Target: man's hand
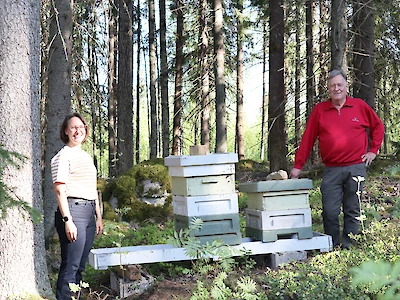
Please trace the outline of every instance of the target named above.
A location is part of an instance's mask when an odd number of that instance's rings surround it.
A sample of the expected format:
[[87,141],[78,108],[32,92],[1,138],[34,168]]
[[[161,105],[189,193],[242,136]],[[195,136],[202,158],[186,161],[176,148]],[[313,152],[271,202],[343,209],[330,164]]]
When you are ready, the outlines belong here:
[[375,153],[369,152],[363,155],[362,156],[362,161],[365,162],[366,166],[369,166],[374,159],[375,159],[376,155]]
[[301,169],[293,168],[292,169],[290,173],[290,178],[293,178],[294,179],[299,177],[301,172]]

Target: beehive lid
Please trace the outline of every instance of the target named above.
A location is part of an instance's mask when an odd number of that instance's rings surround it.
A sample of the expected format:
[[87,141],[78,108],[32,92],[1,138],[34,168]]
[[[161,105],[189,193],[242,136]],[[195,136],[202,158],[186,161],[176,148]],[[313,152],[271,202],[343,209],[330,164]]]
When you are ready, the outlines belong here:
[[298,190],[303,190],[312,189],[313,185],[312,180],[308,179],[290,179],[286,180],[274,180],[254,182],[243,183],[239,184],[239,190],[242,192],[252,193],[271,192],[283,191]]
[[221,164],[234,163],[238,162],[238,155],[235,153],[216,153],[218,154],[194,155],[169,156],[164,158],[164,162],[165,166],[173,167],[174,166],[180,167],[189,166],[208,165]]

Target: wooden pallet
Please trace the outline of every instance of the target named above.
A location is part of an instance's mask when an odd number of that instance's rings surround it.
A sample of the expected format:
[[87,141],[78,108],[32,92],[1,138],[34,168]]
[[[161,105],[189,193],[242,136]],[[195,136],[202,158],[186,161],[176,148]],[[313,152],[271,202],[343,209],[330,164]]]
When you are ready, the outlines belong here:
[[[185,248],[176,248],[169,244],[157,244],[159,245],[138,246],[111,248],[92,249],[89,255],[89,263],[96,269],[104,270],[111,266],[162,262],[181,261],[194,260],[195,258],[187,256]],[[239,251],[233,251],[233,256],[239,256],[243,254],[240,251],[247,251],[253,255],[264,254],[268,254],[287,251],[318,250],[322,252],[327,252],[332,250],[332,240],[330,236],[314,232],[312,239],[298,239],[296,235],[289,239],[280,239],[274,242],[266,243],[259,241],[255,241],[250,238],[243,238],[240,245],[230,246]],[[209,257],[218,260],[218,256],[211,256]]]

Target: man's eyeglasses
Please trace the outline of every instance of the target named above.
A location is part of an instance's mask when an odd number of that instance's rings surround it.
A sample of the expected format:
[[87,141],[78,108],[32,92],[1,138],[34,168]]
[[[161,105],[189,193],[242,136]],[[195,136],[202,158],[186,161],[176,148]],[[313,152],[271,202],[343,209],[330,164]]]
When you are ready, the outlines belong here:
[[69,126],[69,128],[71,131],[75,131],[82,130],[80,131],[86,130],[87,126],[85,125],[82,125],[78,126]]

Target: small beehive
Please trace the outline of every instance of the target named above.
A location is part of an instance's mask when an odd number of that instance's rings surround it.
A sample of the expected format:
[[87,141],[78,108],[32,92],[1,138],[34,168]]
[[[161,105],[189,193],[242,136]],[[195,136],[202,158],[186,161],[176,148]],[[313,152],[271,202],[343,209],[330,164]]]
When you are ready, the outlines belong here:
[[248,193],[248,207],[246,210],[246,235],[264,242],[271,242],[275,241],[282,236],[297,234],[299,239],[303,239],[312,238],[313,234],[312,230],[311,211],[309,204],[308,197],[309,190],[313,187],[311,179],[292,179],[290,180],[276,180],[245,183],[239,185],[239,191]]
[[190,235],[199,239],[201,244],[211,242],[216,239],[220,239],[227,244],[233,245],[241,243],[242,239],[240,231],[240,225],[238,211],[238,199],[235,189],[235,164],[238,160],[237,154],[233,153],[220,153],[216,154],[171,156],[164,158],[165,164],[168,168],[171,176],[172,188],[173,207],[175,223],[175,230],[179,230],[188,228],[191,222],[192,218],[198,218],[203,220],[203,227],[199,230],[191,230]]

